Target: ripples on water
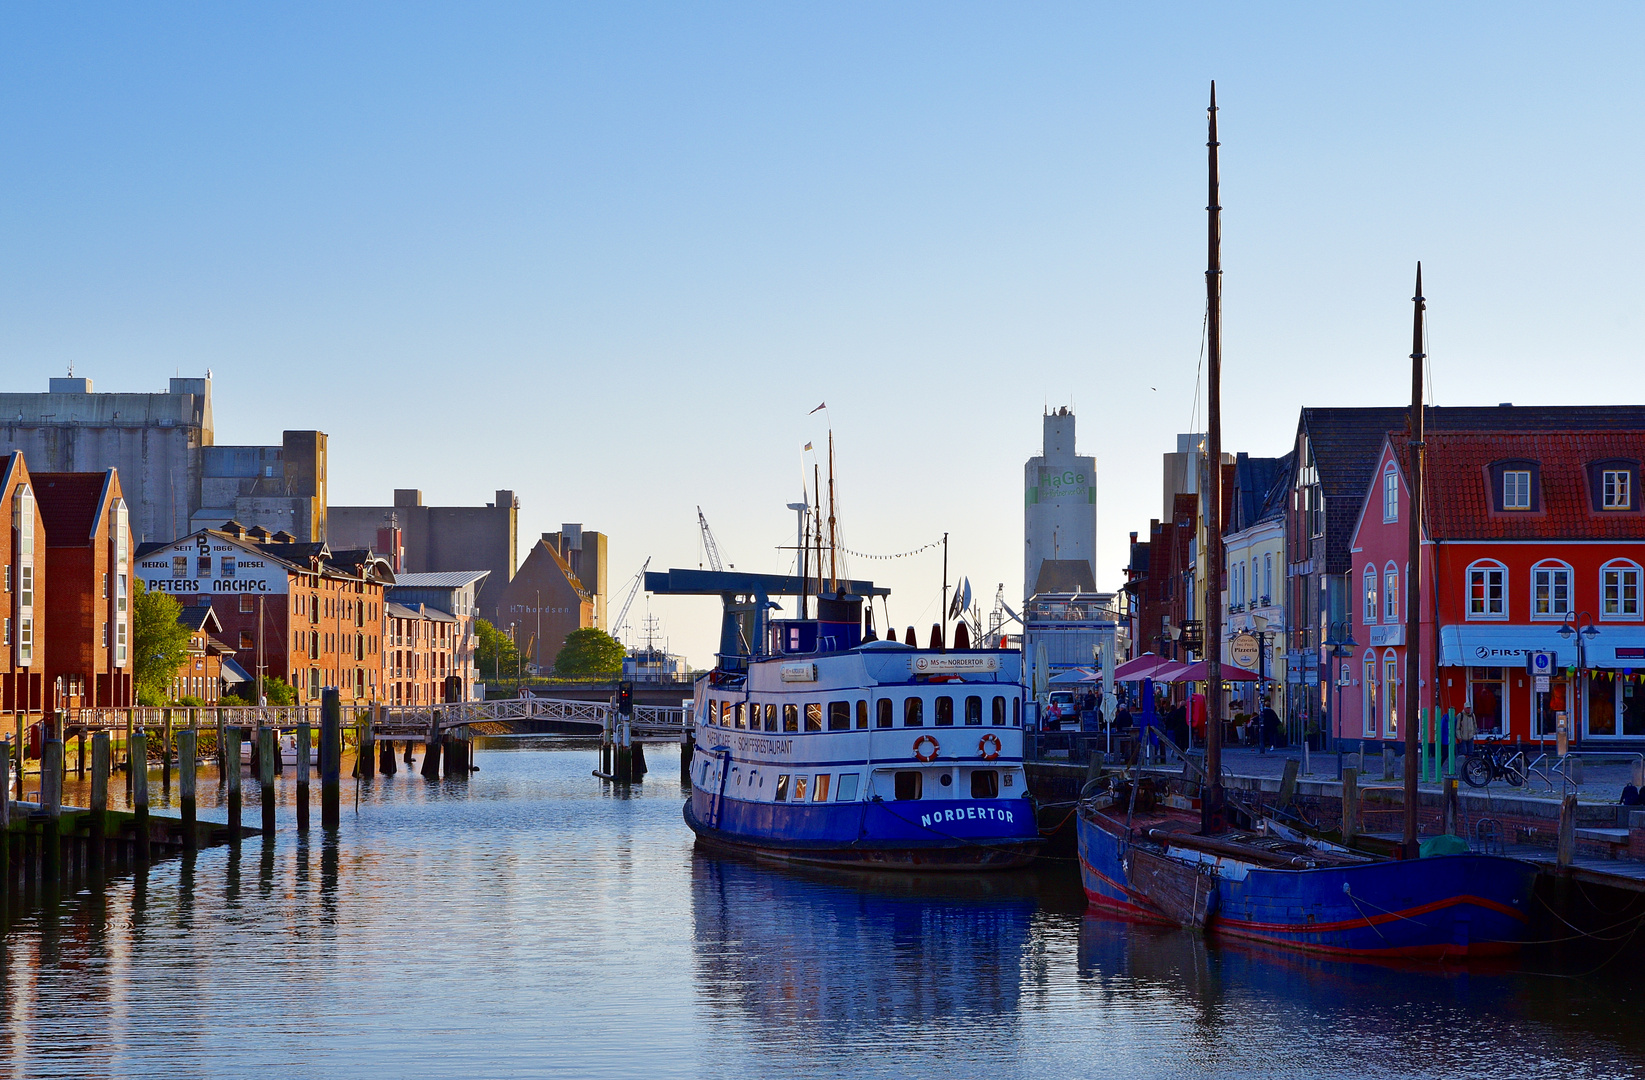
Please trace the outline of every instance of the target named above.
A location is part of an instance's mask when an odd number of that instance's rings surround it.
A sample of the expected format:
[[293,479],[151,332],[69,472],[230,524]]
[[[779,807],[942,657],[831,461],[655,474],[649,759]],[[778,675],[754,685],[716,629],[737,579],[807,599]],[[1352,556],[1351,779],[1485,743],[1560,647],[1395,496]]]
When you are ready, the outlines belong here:
[[[589,775],[593,751],[491,742],[472,780],[430,783],[407,771],[363,785],[356,817],[350,780],[339,835],[298,840],[284,806],[277,840],[158,863],[146,875],[14,914],[0,962],[0,1063],[13,1076],[392,1076],[895,1077],[1539,1077],[1641,1075],[1645,1049],[1638,980],[1627,970],[1574,980],[1505,969],[1454,973],[1339,964],[1216,945],[1185,933],[1137,928],[1084,916],[1077,883],[1058,873],[954,879],[788,872],[696,852],[681,819],[676,757],[653,751],[653,780],[621,798]],[[252,787],[245,820],[259,820]]]

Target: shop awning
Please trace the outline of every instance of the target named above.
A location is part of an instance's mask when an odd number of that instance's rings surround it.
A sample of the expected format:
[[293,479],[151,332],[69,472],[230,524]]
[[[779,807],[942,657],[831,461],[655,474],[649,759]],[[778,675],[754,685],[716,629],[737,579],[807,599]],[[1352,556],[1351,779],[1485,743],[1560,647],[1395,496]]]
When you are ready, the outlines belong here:
[[[1550,651],[1555,653],[1557,666],[1568,669],[1577,665],[1576,641],[1560,636],[1558,625],[1467,624],[1441,627],[1441,664],[1445,666],[1479,666],[1524,667],[1528,652]],[[1634,624],[1600,624],[1595,635],[1585,635],[1586,666],[1590,668],[1645,668],[1645,626]]]

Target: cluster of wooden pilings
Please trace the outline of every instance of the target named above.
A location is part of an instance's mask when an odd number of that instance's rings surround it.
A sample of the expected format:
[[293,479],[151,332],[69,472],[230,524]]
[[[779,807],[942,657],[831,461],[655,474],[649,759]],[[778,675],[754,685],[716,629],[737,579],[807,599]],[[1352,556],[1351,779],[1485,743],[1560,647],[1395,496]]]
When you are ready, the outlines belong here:
[[603,720],[599,750],[599,764],[592,774],[608,781],[625,785],[643,780],[648,769],[645,761],[643,743],[633,737],[632,705],[624,700],[615,713],[608,713]]

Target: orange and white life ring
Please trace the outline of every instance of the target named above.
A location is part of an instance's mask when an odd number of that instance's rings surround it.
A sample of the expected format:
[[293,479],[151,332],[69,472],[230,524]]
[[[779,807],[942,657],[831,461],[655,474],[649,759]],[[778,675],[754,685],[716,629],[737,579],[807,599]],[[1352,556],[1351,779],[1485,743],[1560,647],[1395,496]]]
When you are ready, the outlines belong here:
[[[939,751],[939,744],[936,738],[928,734],[923,734],[914,741],[912,747],[913,755],[918,762],[931,762],[937,758]],[[928,744],[928,750],[922,750],[922,746]]]
[[999,737],[992,733],[985,733],[979,741],[978,752],[982,760],[993,761],[998,758],[1002,750],[1002,743]]

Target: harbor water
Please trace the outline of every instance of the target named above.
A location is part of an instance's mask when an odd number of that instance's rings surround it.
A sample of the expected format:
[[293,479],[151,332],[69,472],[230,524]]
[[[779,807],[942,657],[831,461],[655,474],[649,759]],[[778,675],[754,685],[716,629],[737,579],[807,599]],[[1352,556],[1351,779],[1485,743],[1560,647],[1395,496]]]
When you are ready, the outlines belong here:
[[[272,846],[254,839],[63,893],[10,898],[0,966],[0,1074],[22,1077],[162,1076],[990,1077],[1588,1077],[1645,1075],[1645,975],[1617,956],[1627,937],[1489,967],[1382,966],[1322,961],[1086,916],[1076,877],[1063,866],[1030,873],[943,877],[861,876],[776,869],[698,850],[682,821],[676,752],[650,747],[651,780],[622,794],[591,776],[594,751],[540,740],[493,740],[480,746],[472,779],[431,782],[408,770],[360,783],[345,779],[342,829],[299,838],[286,805]],[[202,816],[223,820],[210,780],[201,778]],[[246,823],[257,823],[256,785],[247,784]],[[294,770],[286,769],[279,790],[289,800]]]

